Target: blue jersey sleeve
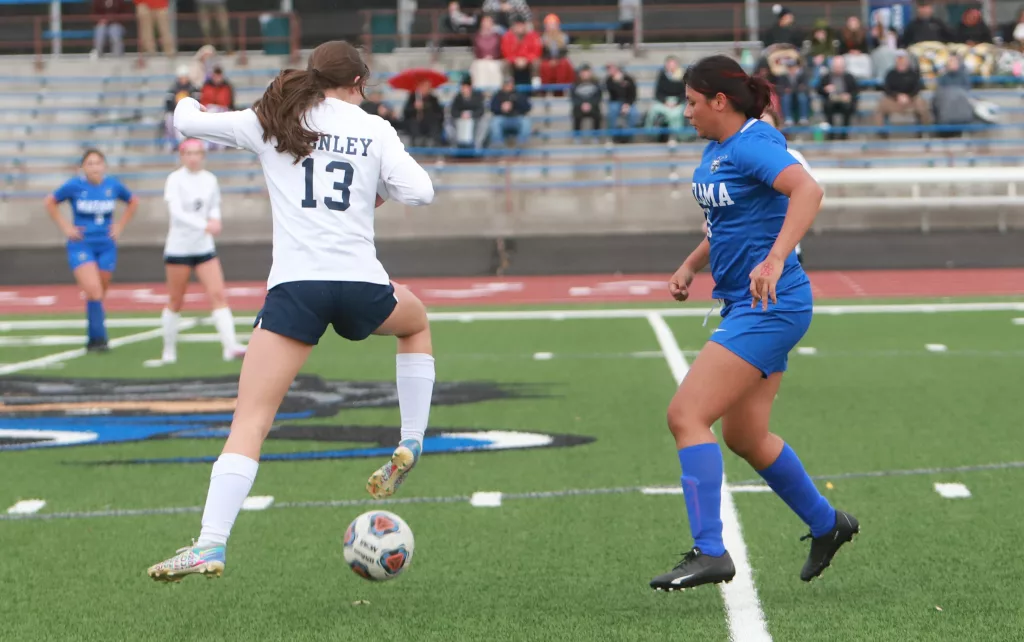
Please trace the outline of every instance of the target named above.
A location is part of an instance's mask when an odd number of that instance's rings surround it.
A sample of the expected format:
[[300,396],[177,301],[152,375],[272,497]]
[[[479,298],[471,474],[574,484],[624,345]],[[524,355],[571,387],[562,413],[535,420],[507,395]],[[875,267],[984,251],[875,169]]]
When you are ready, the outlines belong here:
[[115,197],[120,200],[127,203],[131,200],[132,194],[126,186],[117,179],[113,179],[115,184]]
[[53,196],[57,203],[61,203],[72,198],[74,194],[77,190],[76,179],[70,179],[54,191]]
[[788,167],[799,162],[788,150],[786,146],[766,135],[759,133],[750,136],[740,145],[736,145],[732,151],[732,161],[735,167],[744,174],[752,177],[770,187],[781,172]]

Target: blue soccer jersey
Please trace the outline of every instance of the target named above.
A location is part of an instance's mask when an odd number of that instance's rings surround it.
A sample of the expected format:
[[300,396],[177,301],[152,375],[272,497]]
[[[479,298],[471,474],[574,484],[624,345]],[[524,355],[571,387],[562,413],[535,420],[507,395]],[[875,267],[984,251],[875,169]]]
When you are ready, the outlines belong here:
[[[788,152],[784,136],[773,127],[759,120],[751,119],[734,135],[722,142],[712,141],[705,148],[700,165],[694,170],[692,187],[694,196],[702,208],[707,221],[710,246],[710,265],[715,284],[713,297],[730,301],[750,300],[750,271],[766,259],[781,229],[788,208],[789,198],[773,189],[772,184],[784,169],[799,162]],[[794,251],[786,259],[776,291],[780,298],[788,291],[809,282]]]
[[108,238],[117,200],[127,202],[131,200],[132,194],[117,178],[107,177],[98,185],[93,184],[83,177],[78,176],[69,180],[55,191],[53,196],[58,203],[70,201],[74,225],[83,229],[84,240],[89,241]]

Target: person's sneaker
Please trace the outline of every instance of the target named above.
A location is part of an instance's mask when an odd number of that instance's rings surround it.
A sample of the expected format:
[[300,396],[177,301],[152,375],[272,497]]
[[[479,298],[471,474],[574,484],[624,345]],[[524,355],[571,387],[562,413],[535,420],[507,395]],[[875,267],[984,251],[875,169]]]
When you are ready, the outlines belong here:
[[803,581],[808,582],[819,576],[830,564],[833,558],[843,544],[850,542],[860,531],[859,522],[850,514],[840,510],[836,510],[836,523],[832,530],[819,537],[814,537],[810,534],[801,537],[801,541],[811,538],[811,548],[807,559],[801,571],[800,577]]
[[191,546],[178,549],[176,555],[150,567],[147,572],[149,576],[156,581],[179,582],[187,575],[197,574],[212,578],[221,576],[225,568],[225,559],[226,547],[222,545],[210,547],[199,547],[195,543]]
[[108,342],[106,339],[91,339],[87,342],[86,349],[89,352],[107,352],[110,350]]
[[410,470],[415,466],[421,453],[422,447],[421,442],[411,439],[407,439],[400,442],[389,461],[370,476],[366,488],[370,495],[377,499],[387,498],[394,494],[402,483]]
[[695,546],[691,551],[684,553],[683,559],[670,571],[654,578],[650,583],[651,588],[661,591],[667,591],[684,590],[706,584],[716,584],[724,582],[729,583],[735,576],[735,567],[728,552],[718,557],[706,556]]

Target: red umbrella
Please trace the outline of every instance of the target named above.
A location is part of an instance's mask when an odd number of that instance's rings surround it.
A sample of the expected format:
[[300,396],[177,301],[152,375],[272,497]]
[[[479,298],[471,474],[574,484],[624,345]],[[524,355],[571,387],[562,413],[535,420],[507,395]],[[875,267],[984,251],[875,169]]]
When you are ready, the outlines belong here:
[[423,68],[413,68],[401,72],[390,78],[388,82],[394,88],[411,92],[415,91],[418,86],[425,81],[430,83],[433,90],[449,81],[446,75],[433,69]]

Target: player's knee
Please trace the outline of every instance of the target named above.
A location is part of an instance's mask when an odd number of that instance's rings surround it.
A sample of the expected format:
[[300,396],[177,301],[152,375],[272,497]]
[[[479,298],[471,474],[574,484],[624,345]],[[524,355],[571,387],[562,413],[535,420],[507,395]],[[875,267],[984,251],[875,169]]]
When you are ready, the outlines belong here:
[[208,298],[213,309],[219,309],[227,306],[227,300],[224,291],[221,289],[217,289],[208,291]]
[[711,427],[704,421],[685,404],[674,398],[669,406],[667,414],[667,422],[670,432],[677,438],[687,435],[692,435],[709,429]]

